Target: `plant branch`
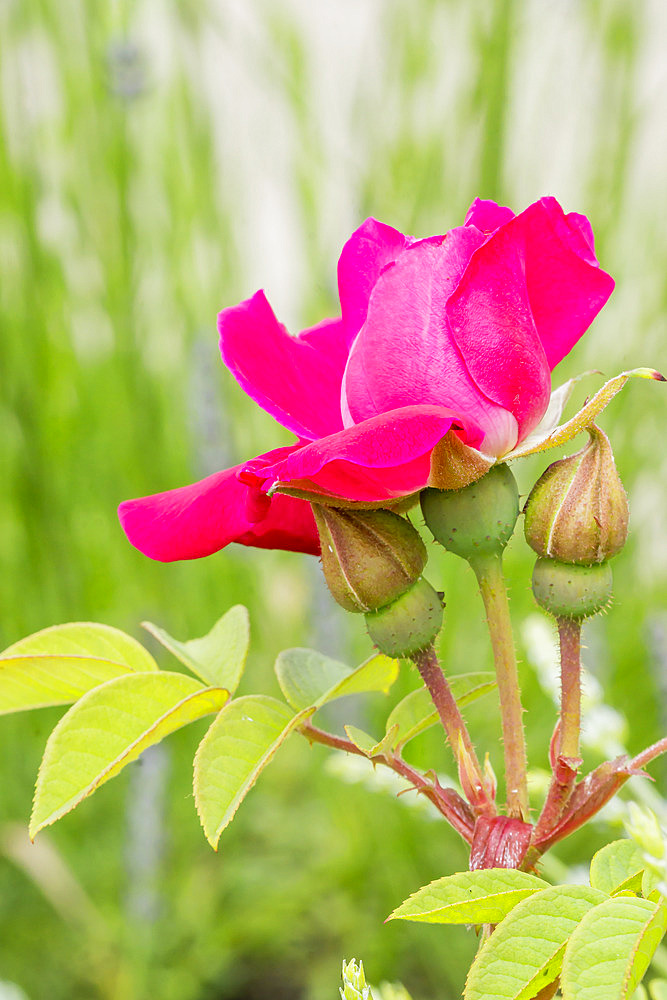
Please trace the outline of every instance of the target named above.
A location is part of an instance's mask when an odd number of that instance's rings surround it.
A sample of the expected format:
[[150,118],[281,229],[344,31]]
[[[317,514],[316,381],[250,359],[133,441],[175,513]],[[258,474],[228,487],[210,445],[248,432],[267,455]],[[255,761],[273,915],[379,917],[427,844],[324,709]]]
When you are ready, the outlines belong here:
[[388,767],[412,784],[415,790],[425,795],[469,845],[472,841],[475,818],[469,806],[454,789],[442,788],[436,778],[430,779],[408,764],[397,753],[377,754],[370,757],[348,739],[332,734],[313,725],[308,721],[299,727],[299,731],[312,743],[315,742],[328,747],[361,756],[370,760],[373,765],[381,764]]
[[431,645],[411,657],[418,669],[443,725],[458,767],[460,780],[470,802],[477,814],[490,816],[497,815],[493,800],[486,787],[481,768],[464,719],[440,664],[434,647]]
[[528,821],[529,809],[527,787],[527,761],[517,666],[509,608],[500,555],[472,557],[469,561],[476,575],[486,612],[496,669],[502,718],[508,815]]
[[580,656],[581,622],[569,618],[559,617],[557,623],[560,646],[561,672],[561,718],[559,754],[567,758],[579,758],[581,695],[581,669]]

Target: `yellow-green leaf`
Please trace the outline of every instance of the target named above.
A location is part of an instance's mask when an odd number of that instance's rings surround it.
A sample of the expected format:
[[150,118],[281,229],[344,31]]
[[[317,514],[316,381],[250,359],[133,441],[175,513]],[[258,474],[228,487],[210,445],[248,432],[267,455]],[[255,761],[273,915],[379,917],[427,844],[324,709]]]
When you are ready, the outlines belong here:
[[149,632],[182,663],[208,684],[226,689],[232,694],[236,691],[244,669],[250,642],[249,611],[242,605],[235,605],[226,612],[204,637],[182,642],[173,638],[163,628],[146,621],[142,626]]
[[249,695],[231,701],[220,713],[207,732],[196,753],[194,763],[194,791],[196,807],[207,839],[215,850],[223,830],[232,820],[240,804],[262,771],[295,728],[311,714],[312,710],[308,708],[295,715],[284,703],[266,695]]
[[529,1000],[554,981],[560,972],[566,943],[584,915],[594,906],[605,900],[605,894],[588,886],[568,885],[551,887],[533,894],[516,905],[500,924],[478,953],[468,975],[464,996],[465,1000]]
[[58,723],[50,735],[39,771],[29,831],[32,838],[40,830],[63,816],[145,750],[175,730],[195,720],[219,710],[228,698],[228,691],[217,688],[206,688],[195,679],[180,673],[151,672],[125,675],[109,681],[82,696]]
[[617,896],[603,902],[588,912],[572,935],[565,952],[561,977],[561,989],[564,1000],[625,1000],[632,995],[640,982],[667,928],[667,908],[660,903],[637,898]]
[[78,622],[49,627],[14,643],[0,655],[0,714],[74,702],[84,693],[114,678],[131,673],[157,671],[157,664],[148,651],[130,636],[115,628],[97,623]]
[[[634,880],[642,873],[645,867],[641,850],[632,839],[621,839],[609,843],[594,855],[590,867],[590,881],[592,886],[610,895],[615,892],[630,888],[630,883],[635,884]],[[641,878],[637,887],[641,889]]]
[[351,742],[369,758],[389,751],[395,739],[397,728],[396,726],[391,727],[384,737],[379,741],[362,730],[352,725],[345,725],[344,728]]
[[404,919],[421,922],[455,924],[498,924],[522,899],[549,887],[548,883],[533,875],[511,869],[486,869],[459,873],[438,879],[414,893],[392,913],[388,919]]
[[295,709],[318,708],[330,701],[348,695],[376,691],[387,692],[398,676],[399,662],[382,654],[374,655],[355,670],[314,650],[302,648],[293,648],[281,652],[276,659],[275,670],[282,691],[288,703]]
[[[439,718],[427,689],[423,687],[410,693],[397,704],[388,717],[386,724],[386,732],[397,726],[393,747],[403,747],[416,736],[425,731],[437,722]],[[495,689],[497,685],[493,672],[474,672],[466,674],[455,675],[447,677],[453,696],[461,708]]]

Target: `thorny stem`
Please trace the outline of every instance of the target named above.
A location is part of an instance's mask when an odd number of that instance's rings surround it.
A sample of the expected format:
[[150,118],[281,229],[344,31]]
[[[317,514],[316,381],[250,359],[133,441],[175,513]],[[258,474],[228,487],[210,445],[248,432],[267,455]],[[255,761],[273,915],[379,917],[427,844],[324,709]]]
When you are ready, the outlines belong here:
[[478,814],[495,815],[495,809],[491,798],[487,792],[480,765],[465,722],[451,690],[450,686],[439,664],[435,648],[431,645],[412,656],[437,711],[448,738],[465,789],[467,784],[470,788],[469,799]]
[[646,765],[651,762],[663,753],[667,753],[667,736],[651,745],[631,760],[630,767],[635,770],[643,769]]
[[522,866],[523,870],[529,870],[549,848],[585,824],[613,797],[629,778],[642,772],[645,766],[662,754],[667,753],[667,736],[650,746],[632,759],[619,758],[614,762],[607,762],[601,765],[577,785],[563,817],[550,830],[546,829],[540,836],[539,825],[535,828],[533,843],[525,857]]
[[534,833],[534,838],[537,842],[556,827],[562,816],[574,789],[581,760],[579,756],[581,719],[581,669],[580,656],[581,622],[565,617],[558,617],[557,622],[560,644],[561,674],[561,701],[559,725],[552,741],[552,777],[548,794]]
[[560,645],[561,671],[561,720],[559,753],[565,758],[579,758],[581,687],[580,642],[581,636],[581,622],[569,618],[559,617],[557,622]]
[[[469,845],[472,840],[475,819],[468,805],[455,790],[442,788],[435,778],[431,780],[409,765],[396,753],[375,755],[369,758],[373,765],[383,764],[410,782],[417,791],[424,794]],[[315,742],[336,749],[364,757],[368,756],[348,739],[332,734],[313,725],[308,721],[298,727],[300,731],[311,743]]]
[[502,559],[500,555],[472,557],[469,561],[476,575],[486,611],[495,664],[501,708],[507,793],[507,809],[510,816],[529,821],[529,808],[527,786],[527,761],[516,657],[508,601],[502,569]]

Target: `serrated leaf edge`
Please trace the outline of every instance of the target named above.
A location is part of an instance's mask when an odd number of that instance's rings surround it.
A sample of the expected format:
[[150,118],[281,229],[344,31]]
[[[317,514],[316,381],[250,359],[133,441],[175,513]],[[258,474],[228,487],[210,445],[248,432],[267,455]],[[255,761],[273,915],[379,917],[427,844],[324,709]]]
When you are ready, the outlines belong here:
[[[74,708],[78,710],[82,702],[90,696],[96,695],[101,689],[125,679],[126,674],[119,678],[114,678],[86,692],[59,721],[50,734],[38,772],[36,783],[28,832],[32,842],[41,830],[55,823],[93,793],[104,781],[105,776],[122,761],[127,758],[142,740],[164,720],[175,713],[179,708],[194,699],[216,692],[224,693],[229,699],[229,693],[226,689],[202,686],[200,690],[196,691],[182,699],[160,717],[136,739],[127,745],[124,752],[102,770],[83,792],[74,797],[35,826],[33,820],[42,775],[47,763],[47,755],[50,749],[51,739],[56,731],[65,724],[68,715]],[[143,672],[134,672],[132,676],[154,677],[152,670]],[[221,706],[203,714],[210,714],[220,710]],[[173,674],[178,672],[160,672],[162,676]],[[188,675],[177,674],[192,681]]]

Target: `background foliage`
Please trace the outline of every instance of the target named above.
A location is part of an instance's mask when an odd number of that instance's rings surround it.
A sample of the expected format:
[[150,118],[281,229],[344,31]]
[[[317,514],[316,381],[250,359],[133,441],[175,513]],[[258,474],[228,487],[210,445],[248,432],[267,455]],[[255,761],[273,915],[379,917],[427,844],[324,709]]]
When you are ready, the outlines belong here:
[[[254,640],[243,690],[270,689],[272,658],[286,645],[311,644],[341,658],[366,656],[370,643],[327,598],[314,559],[234,548],[202,562],[163,566],[144,559],[124,541],[114,510],[123,498],[177,486],[287,440],[243,395],[219,363],[214,326],[215,312],[264,286],[279,317],[295,330],[336,310],[335,260],[347,235],[368,213],[416,235],[457,225],[476,194],[521,207],[547,192],[592,218],[602,264],[616,276],[618,291],[558,375],[666,364],[666,124],[662,103],[667,8],[658,0],[525,0],[187,0],[8,0],[0,8],[0,482],[0,639],[3,647],[30,631],[63,620],[101,620],[135,633],[145,617],[183,638],[203,634],[226,607],[240,601],[250,606]],[[203,1000],[273,996],[322,1000],[335,994],[341,957],[361,954],[371,979],[404,979],[415,999],[457,996],[474,942],[463,930],[381,924],[389,912],[416,887],[466,864],[462,844],[425,807],[387,794],[369,776],[294,741],[252,794],[215,855],[204,841],[192,806],[190,760],[204,726],[176,734],[28,850],[24,835],[42,742],[59,713],[47,710],[0,723],[0,978],[20,984],[28,997]],[[615,607],[588,628],[586,664],[628,726],[598,706],[588,714],[589,762],[619,739],[635,751],[665,731],[667,655],[664,404],[659,385],[631,384],[603,417],[632,503],[631,542],[616,562]],[[453,670],[488,669],[490,657],[469,572],[443,555],[428,575],[445,588],[449,610],[441,651]],[[532,763],[542,767],[554,712],[543,680],[550,649],[535,618],[523,632],[522,667]],[[517,618],[535,614],[527,583],[532,560],[519,537],[507,553]],[[494,715],[486,701],[467,712],[477,740],[500,759]],[[598,843],[596,828],[566,846],[551,865],[577,863]],[[415,744],[415,762],[450,767],[436,736]],[[524,493],[545,465],[536,459],[518,471]],[[384,706],[369,699],[368,720]]]

